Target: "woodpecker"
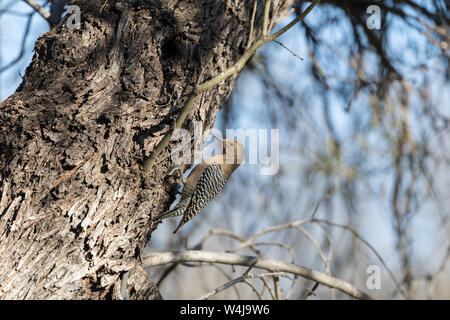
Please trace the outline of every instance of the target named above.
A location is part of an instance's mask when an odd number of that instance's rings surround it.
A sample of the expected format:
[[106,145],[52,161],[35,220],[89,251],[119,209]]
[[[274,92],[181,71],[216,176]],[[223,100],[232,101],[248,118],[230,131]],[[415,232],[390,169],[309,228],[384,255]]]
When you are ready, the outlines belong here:
[[182,179],[184,185],[181,193],[182,197],[178,204],[173,209],[163,213],[151,220],[158,221],[166,218],[184,215],[174,233],[175,233],[187,222],[196,216],[222,189],[232,174],[244,160],[245,152],[243,145],[236,140],[222,139],[223,154],[213,156],[206,159],[196,166],[195,166],[186,179]]

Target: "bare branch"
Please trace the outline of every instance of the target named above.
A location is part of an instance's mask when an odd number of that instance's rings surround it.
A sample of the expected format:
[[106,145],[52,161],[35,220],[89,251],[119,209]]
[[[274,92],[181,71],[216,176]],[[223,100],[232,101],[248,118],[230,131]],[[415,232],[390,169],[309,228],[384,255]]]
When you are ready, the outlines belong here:
[[267,37],[268,33],[269,15],[271,3],[271,0],[266,0],[265,8],[264,13],[263,30],[263,37]]
[[323,273],[297,265],[270,259],[259,259],[255,257],[239,255],[231,253],[225,253],[202,251],[175,251],[173,252],[165,252],[153,253],[144,258],[143,263],[145,267],[150,267],[172,263],[189,262],[198,262],[217,263],[233,265],[250,266],[254,265],[255,268],[264,269],[273,272],[285,272],[297,275],[319,283],[328,287],[335,288],[343,292],[356,299],[372,299],[369,295],[357,289],[351,284],[343,280],[329,276]]
[[251,46],[253,41],[254,23],[256,14],[257,4],[258,1],[256,0],[254,0],[254,5],[252,14],[251,21],[250,31],[249,38],[247,46],[247,50]]
[[285,49],[289,52],[294,56],[298,58],[299,60],[303,61],[303,58],[301,57],[292,50],[290,49],[281,42],[275,39],[274,42],[275,42]]

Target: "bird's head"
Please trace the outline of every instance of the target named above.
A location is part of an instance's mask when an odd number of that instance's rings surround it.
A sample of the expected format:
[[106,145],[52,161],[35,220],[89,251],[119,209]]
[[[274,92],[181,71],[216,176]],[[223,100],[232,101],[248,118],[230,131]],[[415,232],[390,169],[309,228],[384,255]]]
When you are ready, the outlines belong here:
[[239,142],[235,140],[229,139],[224,139],[213,133],[211,134],[222,143],[222,148],[223,158],[226,164],[229,164],[233,166],[233,171],[244,161],[245,157],[245,149],[243,145]]

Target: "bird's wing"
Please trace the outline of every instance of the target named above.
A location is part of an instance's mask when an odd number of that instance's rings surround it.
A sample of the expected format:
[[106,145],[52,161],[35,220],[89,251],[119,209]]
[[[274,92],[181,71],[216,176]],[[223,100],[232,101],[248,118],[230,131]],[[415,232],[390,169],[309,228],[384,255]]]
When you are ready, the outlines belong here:
[[179,224],[174,233],[183,225],[190,220],[210,202],[223,188],[227,182],[227,178],[223,172],[220,165],[216,164],[213,164],[206,167],[203,171],[197,183],[196,187],[192,196],[182,219]]

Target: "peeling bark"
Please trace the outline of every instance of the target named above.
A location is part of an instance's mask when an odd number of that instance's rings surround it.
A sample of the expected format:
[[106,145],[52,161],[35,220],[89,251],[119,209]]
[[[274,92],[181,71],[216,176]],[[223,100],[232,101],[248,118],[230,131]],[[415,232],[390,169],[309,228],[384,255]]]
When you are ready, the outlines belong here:
[[[125,271],[131,270],[128,287],[131,299],[154,299],[161,298],[155,285],[138,265],[140,252],[156,226],[149,222],[152,217],[164,211],[174,199],[165,175],[170,164],[168,160],[162,162],[146,175],[141,169],[142,162],[173,124],[177,114],[195,86],[223,71],[234,63],[244,52],[247,41],[253,1],[137,1],[98,2],[74,1],[81,9],[81,28],[69,30],[64,19],[36,42],[34,57],[17,92],[0,105],[0,299],[120,299],[120,279]],[[234,77],[207,92],[199,99],[185,126],[190,129],[193,120],[202,120],[204,129],[212,127],[217,112],[231,90]],[[257,18],[256,27],[260,29],[262,18]],[[287,3],[274,1],[276,8]],[[263,8],[259,8],[257,17],[261,17]]]

